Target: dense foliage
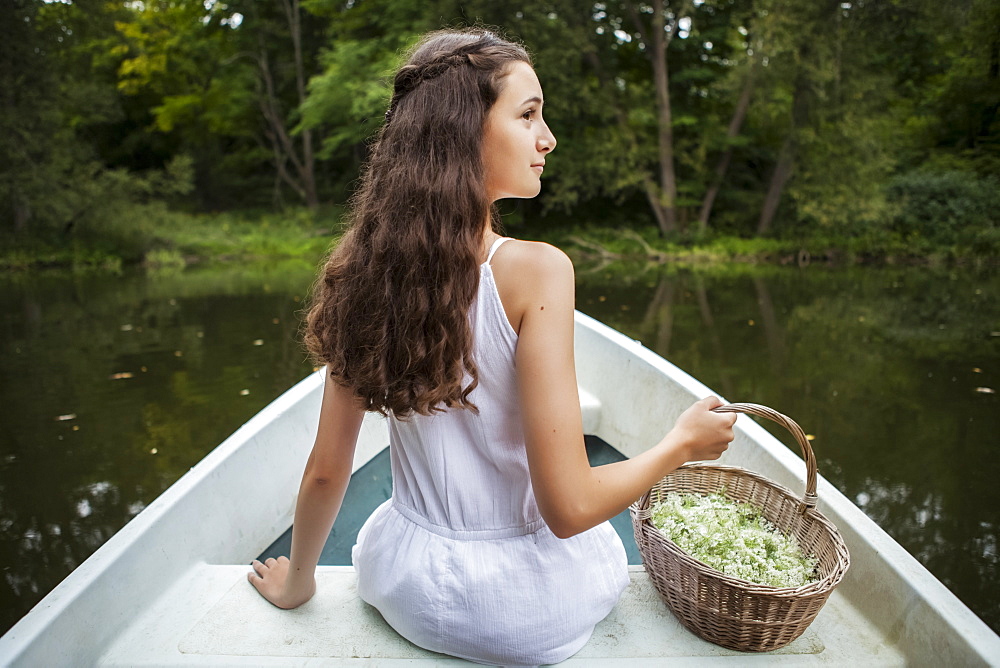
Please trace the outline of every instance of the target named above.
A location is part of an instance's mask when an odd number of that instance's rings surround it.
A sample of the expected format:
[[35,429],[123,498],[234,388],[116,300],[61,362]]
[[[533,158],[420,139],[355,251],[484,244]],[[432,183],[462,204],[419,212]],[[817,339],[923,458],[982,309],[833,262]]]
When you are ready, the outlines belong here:
[[176,211],[281,210],[293,204],[313,211],[346,202],[389,96],[389,75],[404,49],[424,30],[477,23],[498,26],[532,50],[547,97],[547,117],[559,140],[540,199],[516,205],[512,223],[546,217],[612,227],[655,228],[666,238],[747,237],[870,239],[879,243],[947,246],[982,256],[999,252],[997,192],[1000,165],[1000,4],[990,0],[816,0],[655,0],[631,2],[405,0],[145,0],[7,0],[0,20],[0,247],[58,246],[108,250],[129,261],[169,242],[157,235],[158,225]]

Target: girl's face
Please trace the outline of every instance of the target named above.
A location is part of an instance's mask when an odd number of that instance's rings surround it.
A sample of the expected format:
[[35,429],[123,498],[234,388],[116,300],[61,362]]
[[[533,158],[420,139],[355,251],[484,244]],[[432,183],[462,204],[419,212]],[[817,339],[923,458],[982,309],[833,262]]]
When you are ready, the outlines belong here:
[[518,61],[513,64],[505,78],[503,90],[487,116],[482,149],[487,193],[491,202],[504,198],[532,198],[540,192],[540,179],[547,154],[555,148],[557,141],[542,118],[542,89],[533,69],[526,63]]

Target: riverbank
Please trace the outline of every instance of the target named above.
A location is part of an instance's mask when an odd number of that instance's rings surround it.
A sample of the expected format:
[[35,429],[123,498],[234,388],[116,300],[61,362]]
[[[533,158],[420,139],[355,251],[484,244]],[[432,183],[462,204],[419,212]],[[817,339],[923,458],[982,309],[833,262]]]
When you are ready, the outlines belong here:
[[839,237],[828,235],[794,238],[746,238],[722,235],[699,238],[661,238],[652,226],[638,230],[589,227],[549,231],[537,237],[563,249],[577,260],[604,262],[634,262],[699,264],[768,264],[805,266],[816,263],[831,266],[874,265],[961,266],[988,267],[997,265],[998,249],[954,245],[942,246],[918,239],[905,240],[891,234]]
[[340,233],[343,207],[328,207],[314,213],[304,208],[280,212],[225,212],[206,214],[188,214],[152,207],[136,211],[137,224],[129,227],[130,235],[105,235],[98,238],[69,234],[0,239],[0,270],[68,268],[78,271],[120,271],[124,266],[139,265],[155,270],[172,270],[198,264],[293,259],[320,260]]
[[[234,212],[191,214],[154,209],[138,225],[129,227],[130,238],[71,236],[8,238],[0,240],[0,270],[21,270],[60,267],[81,271],[96,270],[119,271],[125,266],[138,264],[155,270],[181,269],[193,264],[297,258],[318,263],[342,231],[344,207],[330,207],[314,212],[299,208],[281,212]],[[537,221],[511,225],[507,233],[515,237],[549,242],[565,250],[576,260],[590,263],[621,262],[701,264],[738,263],[806,266],[815,263],[833,266],[867,265],[996,266],[1000,255],[1000,242],[942,246],[921,238],[903,238],[889,232],[837,236],[829,233],[795,238],[768,237],[746,238],[728,235],[662,238],[654,226],[630,228]]]

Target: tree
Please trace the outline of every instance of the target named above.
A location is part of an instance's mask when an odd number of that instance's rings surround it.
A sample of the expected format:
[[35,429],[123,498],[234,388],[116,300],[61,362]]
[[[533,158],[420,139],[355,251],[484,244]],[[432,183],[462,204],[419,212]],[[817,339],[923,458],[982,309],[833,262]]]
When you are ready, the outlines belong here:
[[625,9],[635,28],[637,36],[649,45],[646,52],[652,66],[656,97],[659,176],[658,183],[647,181],[647,196],[663,236],[677,230],[677,183],[674,165],[674,145],[667,48],[677,35],[681,21],[690,13],[692,4],[687,0],[671,12],[670,23],[666,26],[663,0],[653,0],[650,22],[646,24],[635,5],[630,2],[625,2]]
[[392,91],[391,74],[400,62],[403,50],[413,44],[419,34],[437,27],[428,8],[397,2],[365,2],[345,4],[331,0],[312,0],[305,6],[309,12],[327,22],[326,43],[318,55],[319,72],[308,82],[308,94],[301,106],[301,120],[299,127],[302,131],[323,130],[319,156],[342,166],[340,187],[345,190],[365,158],[365,143],[380,126]]
[[[284,24],[274,18],[266,19],[258,3],[249,4],[248,9],[256,26],[257,47],[255,52],[259,79],[258,105],[264,120],[264,132],[271,149],[277,177],[296,192],[309,208],[315,209],[318,205],[313,128],[299,123],[299,110],[306,100],[306,81],[316,68],[306,66],[303,41],[308,37],[303,26],[304,17],[298,0],[280,0],[280,6]],[[294,94],[282,95],[272,62],[281,62],[281,54],[285,49],[274,47],[291,42],[292,62],[285,68],[292,71],[288,78],[293,85]],[[314,57],[316,50],[314,45],[309,55]]]
[[196,0],[160,0],[133,10],[130,20],[117,23],[123,41],[117,51],[125,57],[119,70],[119,86],[126,95],[149,97],[154,129],[174,138],[176,150],[191,153],[197,161],[203,202],[209,203],[228,191],[236,190],[233,201],[245,203],[264,162],[270,160],[274,181],[272,201],[283,202],[282,185],[292,190],[307,207],[315,208],[319,203],[312,129],[298,130],[298,108],[305,101],[307,81],[314,72],[313,60],[322,32],[315,19],[301,10],[299,0],[266,3],[238,0],[226,4]]

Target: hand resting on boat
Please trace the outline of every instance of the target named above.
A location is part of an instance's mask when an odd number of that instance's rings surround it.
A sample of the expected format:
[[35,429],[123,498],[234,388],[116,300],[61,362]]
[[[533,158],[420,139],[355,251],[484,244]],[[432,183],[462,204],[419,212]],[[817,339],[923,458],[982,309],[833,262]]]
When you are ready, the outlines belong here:
[[296,505],[292,535],[291,558],[268,559],[263,564],[255,560],[248,580],[264,598],[279,608],[295,608],[309,600],[315,593],[315,569],[342,502],[351,475],[353,460],[364,411],[353,391],[337,384],[327,373],[316,439],[305,468]]
[[253,570],[248,576],[249,581],[253,584],[261,595],[275,606],[284,609],[290,609],[298,607],[310,599],[315,594],[315,579],[311,581],[311,586],[301,592],[292,592],[286,589],[290,561],[286,556],[281,556],[276,559],[270,557],[263,562],[255,560],[251,563]]

